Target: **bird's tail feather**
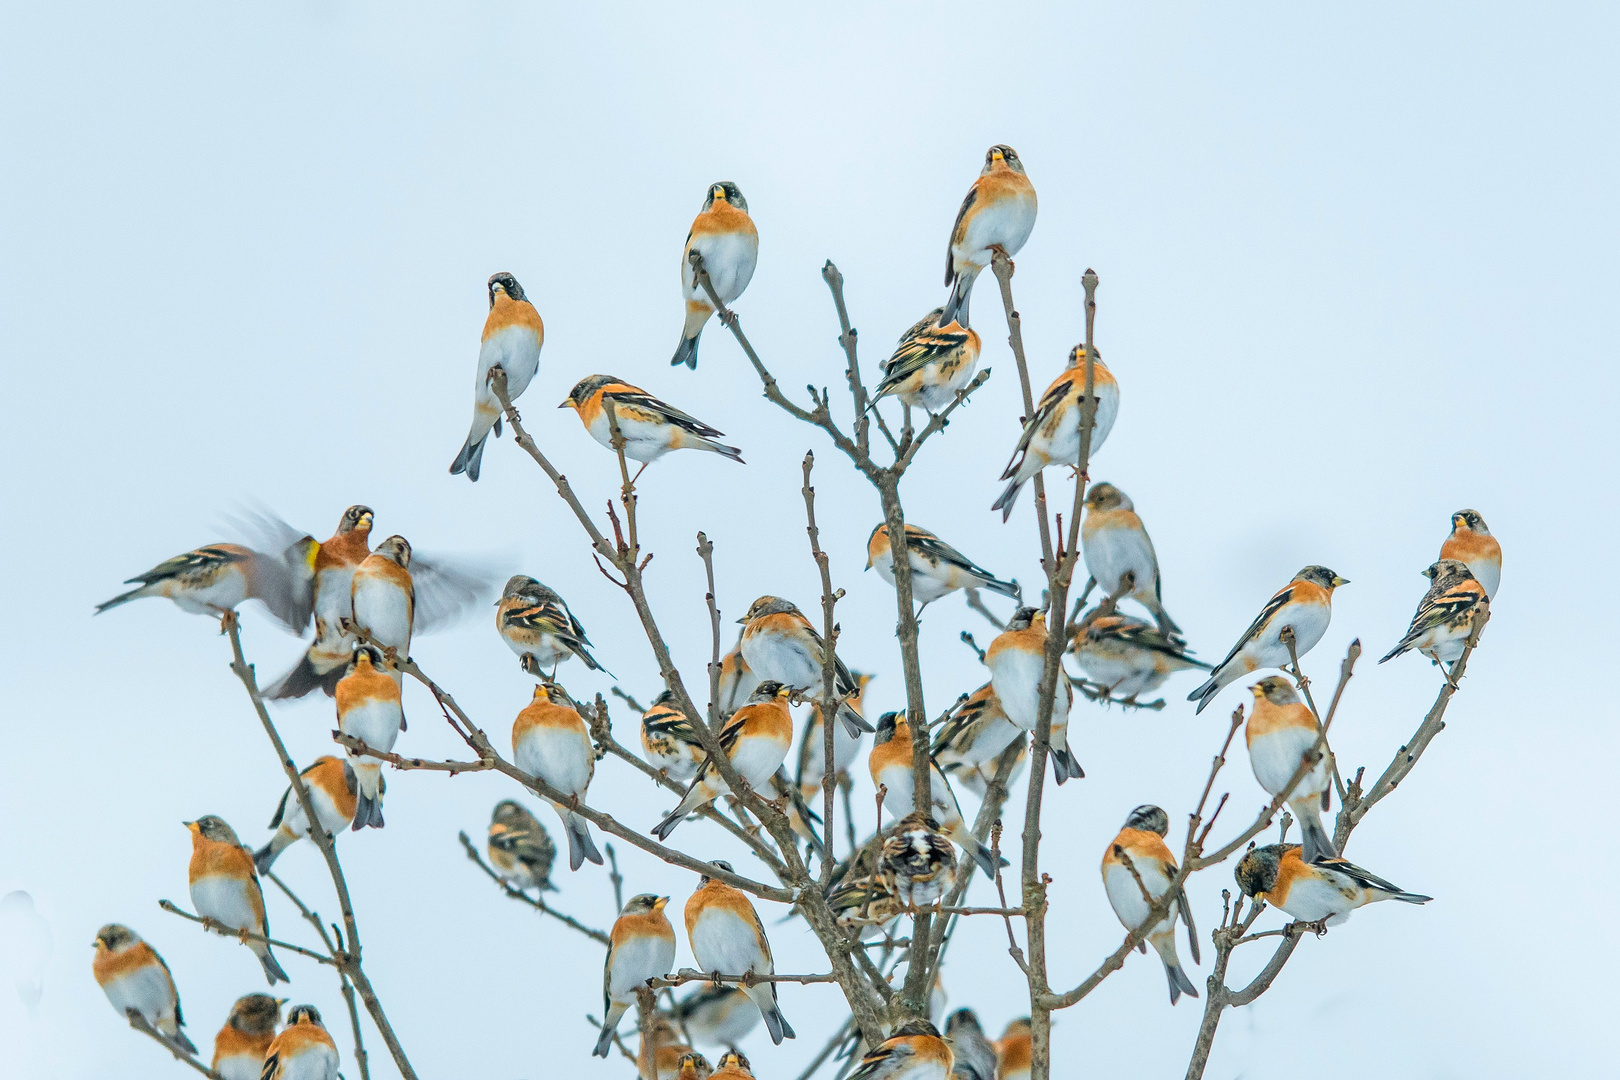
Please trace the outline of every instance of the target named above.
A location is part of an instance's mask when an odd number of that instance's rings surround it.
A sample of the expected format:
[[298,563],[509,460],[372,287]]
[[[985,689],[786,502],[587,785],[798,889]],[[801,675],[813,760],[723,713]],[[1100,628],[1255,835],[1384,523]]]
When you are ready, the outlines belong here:
[[487,432],[475,441],[471,433],[448,470],[451,475],[466,474],[471,481],[475,482],[479,479],[482,455],[488,436]]
[[971,293],[978,271],[971,268],[955,275],[950,296],[938,323],[941,326],[946,326],[955,321],[964,327],[969,326],[968,312]]
[[340,665],[325,673],[317,669],[308,650],[298,664],[265,690],[263,696],[270,700],[294,699],[302,697],[318,689],[322,690],[329,696],[334,696],[337,683],[343,678],[344,667]]
[[380,793],[369,795],[362,788],[356,791],[356,809],[351,825],[353,832],[367,827],[384,828]]
[[671,361],[671,366],[677,366],[684,364],[694,371],[697,365],[697,356],[698,344],[701,334],[701,330],[690,338],[683,336]]
[[991,507],[992,511],[1001,510],[1004,524],[1008,521],[1024,482],[1014,477]]
[[270,986],[274,986],[278,981],[290,983],[290,979],[272,954],[268,945],[263,945],[263,952],[258,955]]
[[117,596],[103,603],[96,605],[95,614],[98,614],[136,599],[151,595],[147,592],[148,586],[144,584],[139,587]]
[[1008,597],[1017,601],[1021,601],[1021,588],[1016,581],[1006,582],[993,579],[985,582],[984,587]]
[[1168,981],[1170,998],[1172,1005],[1176,1004],[1180,996],[1184,993],[1193,998],[1199,997],[1198,990],[1181,967],[1177,964],[1165,960],[1164,965]]
[[1059,785],[1071,778],[1084,778],[1084,772],[1070,749],[1066,747],[1060,749],[1054,746],[1049,748],[1049,753],[1053,766],[1054,778]]
[[603,865],[604,860],[596,846],[589,830],[588,822],[578,814],[568,813],[564,820],[569,843],[570,861],[571,870],[577,871],[586,860],[598,865]]
[[1314,807],[1303,807],[1303,813],[1297,808],[1294,814],[1298,819],[1302,832],[1303,844],[1303,858],[1308,863],[1314,862],[1321,858],[1337,858],[1338,853],[1331,839],[1326,832]]
[[255,869],[261,876],[269,872],[273,864],[280,854],[295,838],[277,831],[272,837],[269,842],[254,854]]
[[1201,713],[1220,691],[1223,685],[1217,676],[1213,676],[1189,694],[1187,700],[1199,702],[1194,714]]
[[872,725],[851,708],[846,705],[839,709],[838,715],[849,735],[853,738],[859,739],[862,734],[875,731]]
[[739,463],[746,464],[742,458],[740,448],[729,446],[707,438],[693,439],[702,448],[714,452]]
[[618,1020],[624,1013],[626,1006],[615,1003],[608,1008],[601,1030],[598,1041],[593,1051],[593,1056],[607,1058],[610,1053]]
[[782,1014],[775,1000],[774,984],[767,983],[748,988],[747,992],[759,1008],[773,1044],[778,1045],[785,1039],[791,1039],[797,1036]]

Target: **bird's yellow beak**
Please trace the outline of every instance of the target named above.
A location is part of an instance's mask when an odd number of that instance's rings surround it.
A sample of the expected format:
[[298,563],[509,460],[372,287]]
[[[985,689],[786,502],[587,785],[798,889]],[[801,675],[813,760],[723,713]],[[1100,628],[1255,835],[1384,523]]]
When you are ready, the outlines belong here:
[[1253,695],[1258,700],[1264,693],[1263,687],[1257,683],[1250,688]]
[[658,898],[653,905],[655,911],[661,911],[667,904],[670,898],[667,896]]
[[1348,579],[1335,575],[1332,580],[1332,583],[1334,587],[1342,586],[1350,583]]
[[369,528],[372,524],[375,516],[369,512],[362,515],[359,523]]
[[572,398],[567,399],[558,406],[559,409],[568,408],[573,408],[577,410],[577,405]]
[[746,625],[750,620],[746,615],[736,620],[736,624],[742,624]]
[[777,692],[776,697],[783,699],[790,697],[795,691],[794,687],[783,685]]
[[713,198],[724,200],[726,197],[726,192],[724,186],[716,184],[712,187],[711,194]]
[[991,157],[993,161],[1001,161],[1005,160],[1005,154],[998,148],[991,151]]

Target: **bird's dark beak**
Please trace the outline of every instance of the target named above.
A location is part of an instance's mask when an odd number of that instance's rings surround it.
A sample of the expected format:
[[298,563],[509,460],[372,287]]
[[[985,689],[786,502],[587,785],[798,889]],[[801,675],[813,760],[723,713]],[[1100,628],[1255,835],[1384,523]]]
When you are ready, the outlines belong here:
[[745,616],[736,620],[736,624],[742,624],[746,625],[750,620]]

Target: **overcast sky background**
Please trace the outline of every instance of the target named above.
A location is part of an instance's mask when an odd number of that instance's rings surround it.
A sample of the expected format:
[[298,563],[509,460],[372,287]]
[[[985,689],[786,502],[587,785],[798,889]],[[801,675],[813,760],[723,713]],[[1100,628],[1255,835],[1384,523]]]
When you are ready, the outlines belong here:
[[[891,589],[861,569],[878,502],[825,439],[771,409],[734,341],[711,325],[695,373],[667,367],[682,321],[676,274],[684,233],[710,181],[737,181],[762,235],[759,268],[739,307],[756,346],[787,390],[843,383],[822,261],[842,267],[868,378],[902,330],[943,299],[942,251],[956,208],[992,142],[1016,147],[1040,195],[1040,217],[1014,279],[1034,379],[1044,386],[1081,335],[1080,272],[1101,274],[1097,340],[1123,390],[1120,418],[1092,472],[1132,494],[1159,547],[1168,605],[1204,657],[1217,660],[1272,592],[1313,561],[1351,579],[1306,670],[1326,684],[1352,636],[1368,648],[1333,733],[1340,764],[1381,771],[1433,700],[1441,675],[1418,657],[1374,665],[1405,628],[1454,509],[1479,508],[1507,550],[1495,618],[1441,735],[1410,780],[1358,829],[1347,855],[1434,903],[1375,907],[1299,950],[1268,996],[1225,1017],[1209,1076],[1291,1076],[1306,1045],[1317,1077],[1483,1077],[1592,1072],[1617,1005],[1611,769],[1620,743],[1602,687],[1613,670],[1602,598],[1614,554],[1615,14],[1466,5],[1301,12],[1291,5],[1199,7],[822,6],[813,18],[722,8],[404,11],[397,5],[297,3],[271,11],[200,5],[9,5],[0,15],[0,345],[9,378],[4,410],[4,781],[0,783],[0,895],[25,889],[50,929],[36,1006],[0,984],[8,1076],[174,1078],[186,1073],[112,1013],[90,975],[91,936],[107,920],[130,923],[168,959],[204,1052],[235,997],[265,987],[251,953],[158,910],[158,898],[186,902],[187,819],[217,812],[255,846],[286,784],[210,621],[152,600],[90,618],[125,577],[221,535],[222,516],[252,498],[322,538],[355,501],[420,548],[481,554],[561,590],[625,688],[647,700],[659,684],[628,602],[594,570],[577,524],[510,438],[490,444],[477,486],[445,473],[464,436],[488,274],[511,270],[545,317],[541,371],[520,404],[534,433],[594,510],[617,488],[615,463],[556,403],[585,374],[620,374],[724,430],[749,464],[684,453],[649,468],[640,492],[651,599],[691,686],[709,648],[695,532],[713,537],[726,627],[761,592],[814,604],[818,585],[803,533],[797,463],[810,447],[849,664],[875,673],[870,715],[903,702]],[[391,775],[385,830],[340,839],[372,979],[422,1077],[625,1076],[627,1064],[589,1059],[602,959],[598,946],[500,896],[457,846],[515,786],[499,776]],[[1043,863],[1053,874],[1052,981],[1070,987],[1119,943],[1095,864],[1131,807],[1157,801],[1178,824],[1191,809],[1238,688],[1195,719],[1180,676],[1162,714],[1078,707],[1070,734],[1088,777],[1048,793]],[[1039,579],[1029,497],[1007,527],[990,510],[1021,409],[994,282],[987,274],[972,309],[994,377],[906,479],[908,515],[1002,575]],[[1157,960],[1137,956],[1055,1026],[1059,1072],[1180,1076],[1201,1014],[1198,1001],[1169,1008]],[[414,652],[502,746],[530,687],[481,608]],[[1027,1007],[998,922],[964,926],[944,968],[951,1006],[972,1005],[994,1033]],[[782,990],[798,1040],[773,1049],[761,1028],[745,1045],[762,1080],[793,1076],[846,1013],[832,987]],[[929,708],[984,680],[956,633],[990,629],[953,597],[930,608],[923,632]],[[590,801],[646,829],[673,803],[619,762],[599,766]],[[321,1007],[354,1080],[350,1037],[331,973],[289,955],[293,999]],[[299,761],[331,751],[332,705],[322,698],[275,712]],[[602,927],[614,917],[605,873],[558,874],[558,906]],[[413,686],[401,751],[440,758],[464,751]],[[813,936],[762,904],[781,971],[823,968]],[[618,844],[629,890],[688,895],[696,880]],[[1265,801],[1240,750],[1216,788],[1234,794],[1216,836],[1238,829]],[[304,843],[278,865],[325,916],[338,914],[319,853]],[[250,609],[244,642],[267,680],[302,647]],[[688,823],[675,840],[757,872],[712,825]],[[1229,866],[1191,883],[1200,926],[1216,924]],[[301,943],[311,934],[274,895],[272,929]],[[612,685],[572,663],[562,678],[581,697]],[[1258,944],[1232,962],[1242,980],[1271,954]],[[393,1069],[368,1025],[375,1077]]]

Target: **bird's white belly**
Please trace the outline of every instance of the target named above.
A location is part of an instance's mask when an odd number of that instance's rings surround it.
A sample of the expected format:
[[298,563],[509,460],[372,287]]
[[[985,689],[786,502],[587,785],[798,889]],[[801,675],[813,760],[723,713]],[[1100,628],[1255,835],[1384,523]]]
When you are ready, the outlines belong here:
[[785,758],[787,746],[778,741],[761,737],[742,739],[733,752],[730,760],[737,773],[753,787],[763,792],[772,776]]
[[591,778],[592,751],[587,738],[578,732],[559,728],[537,728],[531,728],[515,749],[514,758],[519,767],[569,796],[584,795]]
[[819,698],[823,681],[819,656],[813,658],[808,650],[800,648],[796,642],[775,634],[758,634],[744,638],[742,646],[744,660],[759,680],[775,680],[785,685],[807,690]]
[[370,575],[357,576],[354,582],[352,598],[355,622],[366,629],[380,646],[390,646],[403,651],[408,649],[411,633],[411,607],[407,593],[395,584],[380,580]]
[[260,919],[248,900],[250,884],[238,879],[217,874],[198,879],[190,884],[190,894],[197,913],[213,919],[233,929],[260,932]]
[[1483,588],[1488,598],[1493,598],[1500,581],[1500,564],[1481,559],[1469,562],[1466,564],[1473,575]]
[[[992,685],[1006,715],[1014,725],[1025,731],[1033,731],[1036,725],[1041,679],[1044,672],[1044,655],[1009,648],[996,657],[991,669]],[[1054,719],[1058,706],[1056,700],[1054,706]]]
[[[1135,930],[1149,915],[1151,909],[1135,879],[1123,865],[1110,864],[1103,873],[1105,889],[1110,903],[1121,922],[1129,930]],[[1155,900],[1162,895],[1168,884],[1167,878],[1155,868],[1133,859],[1133,863],[1141,874],[1143,883]],[[1173,929],[1175,918],[1173,912],[1153,927],[1153,934]]]
[[669,974],[672,969],[675,953],[674,939],[643,934],[627,939],[614,950],[609,979],[609,996],[616,1001],[633,1002],[635,989],[649,978]]
[[[948,594],[954,588],[940,568],[928,562],[912,551],[908,550],[908,561],[911,567],[911,585],[914,601],[921,603],[930,603]],[[873,569],[891,586],[895,585],[893,549],[873,560]]]
[[475,391],[480,400],[487,400],[488,404],[499,405],[486,381],[494,367],[499,366],[507,374],[508,397],[514,400],[523,393],[537,371],[540,348],[539,337],[532,328],[515,324],[498,331],[482,343],[478,360]]
[[690,944],[701,971],[738,975],[750,972],[761,974],[771,974],[770,965],[766,964],[757,944],[753,927],[746,924],[735,914],[722,910],[710,910],[701,915],[692,928]]
[[1164,681],[1165,677],[1156,672],[1150,654],[1134,651],[1121,655],[1104,655],[1091,650],[1076,654],[1076,664],[1092,681],[1111,688],[1117,696],[1128,697],[1154,689]]
[[148,964],[107,983],[104,989],[111,1004],[120,1015],[133,1008],[154,1025],[159,1017],[167,1018],[172,1015],[168,984],[160,964]]
[[1357,895],[1362,890],[1352,886],[1347,896],[1345,889],[1320,879],[1298,879],[1290,885],[1286,904],[1277,905],[1288,914],[1301,921],[1315,921],[1332,916],[1344,916],[1358,906]]
[[997,200],[983,207],[968,224],[963,242],[956,251],[977,266],[987,265],[991,259],[987,249],[992,245],[1000,244],[1011,258],[1025,245],[1032,231],[1037,215],[1037,202],[1031,195]]
[[351,598],[354,567],[349,565],[321,570],[316,580],[314,610],[316,616],[328,629],[331,634],[339,633],[340,620],[352,617],[352,605]]
[[391,751],[399,734],[402,713],[398,701],[372,700],[348,710],[341,719],[340,727],[343,733],[360,739],[373,748],[384,751]]
[[[333,799],[320,787],[312,783],[307,786],[319,820],[323,830],[334,835],[349,824],[349,817],[339,812]],[[296,793],[289,793],[282,821],[281,828],[296,838],[305,837],[308,832],[307,819]]]
[[263,1059],[250,1053],[239,1053],[220,1058],[214,1068],[225,1080],[260,1080]]
[[1256,667],[1285,667],[1289,662],[1288,648],[1282,641],[1281,634],[1284,627],[1292,626],[1295,638],[1295,651],[1302,657],[1321,640],[1330,622],[1331,610],[1327,605],[1315,604],[1290,605],[1273,618],[1270,624],[1255,642],[1245,649],[1257,662]]
[[241,569],[235,565],[223,569],[213,583],[200,587],[187,587],[177,581],[168,583],[170,591],[166,595],[184,611],[194,614],[206,614],[218,610],[234,609],[247,599],[247,583]]
[[[694,238],[690,247],[703,255],[704,266],[719,297],[728,304],[737,299],[749,284],[757,262],[757,236],[744,232],[729,233],[713,233]],[[695,276],[689,263],[683,266],[683,278],[687,286],[687,299],[706,300],[708,295],[695,281]]]
[[[1257,780],[1268,793],[1274,796],[1282,792],[1301,764],[1302,758],[1315,745],[1316,735],[1302,727],[1271,733],[1257,738],[1249,746],[1250,762]],[[1301,781],[1290,797],[1319,794],[1327,787],[1328,765],[1325,755]]]
[[305,1046],[293,1057],[285,1060],[278,1080],[336,1080],[339,1065],[338,1056],[332,1048],[324,1045]]
[[1135,575],[1133,591],[1151,596],[1157,571],[1154,553],[1144,534],[1124,528],[1103,528],[1096,531],[1085,540],[1083,552],[1088,571],[1105,596],[1116,592],[1124,576],[1129,573]]
[[[824,774],[825,752],[822,728],[819,722],[813,722],[807,727],[805,737],[809,747],[802,779],[804,783],[819,784]],[[861,745],[859,737],[850,735],[842,722],[833,726],[834,755],[833,760],[835,773],[847,770],[854,762]]]
[[979,765],[992,760],[1004,750],[1019,735],[1019,729],[1003,716],[999,716],[980,727],[970,744],[956,755],[959,760],[975,765]]
[[[671,450],[669,427],[628,418],[621,414],[618,419],[621,433],[625,441],[625,454],[627,458],[645,463],[655,460]],[[611,428],[604,408],[588,431],[596,442],[609,449],[613,449]]]

